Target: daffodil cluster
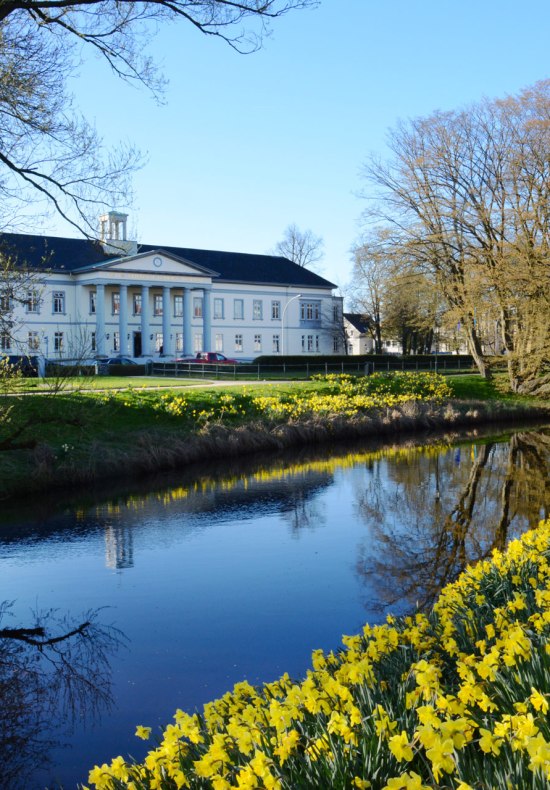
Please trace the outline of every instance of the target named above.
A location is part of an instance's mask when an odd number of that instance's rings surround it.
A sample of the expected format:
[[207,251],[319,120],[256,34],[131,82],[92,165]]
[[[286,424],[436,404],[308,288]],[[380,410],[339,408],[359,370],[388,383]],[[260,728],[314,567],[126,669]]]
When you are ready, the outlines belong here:
[[[202,714],[178,712],[141,765],[117,758],[109,765],[95,766],[88,780],[97,788],[189,788],[290,790],[294,788],[376,788],[383,790],[450,788],[461,790],[488,788],[547,788],[550,781],[550,727],[547,714],[550,696],[550,520],[513,542],[505,553],[494,551],[491,558],[465,570],[457,581],[444,589],[432,611],[395,619],[389,616],[385,625],[365,626],[360,634],[344,637],[342,650],[335,652],[313,651],[312,666],[302,681],[294,681],[287,675],[258,689],[242,682],[222,698],[205,706]],[[148,739],[151,730],[139,725],[136,735]]]
[[319,416],[343,416],[350,417],[376,410],[388,410],[413,400],[440,402],[446,398],[452,397],[452,391],[443,377],[435,373],[421,372],[417,373],[395,372],[396,373],[379,374],[368,377],[345,374],[332,374],[312,377],[324,384],[322,391],[305,391],[284,396],[276,395],[258,397],[254,399],[254,405],[265,413],[277,418],[297,419]]
[[189,421],[191,424],[200,426],[215,422],[234,422],[240,419],[257,417],[252,397],[245,391],[234,393],[211,393],[207,400],[198,401],[196,396],[183,394],[168,394],[162,395],[156,405],[156,409],[178,418]]
[[397,372],[366,377],[334,374],[313,377],[319,384],[319,389],[309,389],[297,388],[290,391],[274,391],[268,395],[253,395],[245,389],[235,393],[211,393],[208,402],[198,405],[193,394],[168,394],[161,396],[156,408],[172,416],[191,421],[199,426],[218,421],[233,422],[239,419],[254,419],[262,417],[277,421],[308,419],[315,417],[338,416],[351,417],[374,410],[386,410],[414,400],[439,402],[453,395],[443,376],[434,373],[422,372],[415,373]]

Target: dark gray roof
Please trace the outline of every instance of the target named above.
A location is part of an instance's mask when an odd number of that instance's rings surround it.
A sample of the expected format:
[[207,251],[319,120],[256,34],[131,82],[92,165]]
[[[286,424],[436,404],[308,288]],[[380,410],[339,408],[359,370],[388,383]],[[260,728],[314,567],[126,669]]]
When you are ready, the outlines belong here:
[[[161,245],[140,244],[137,249],[139,254],[161,250],[218,273],[214,280],[233,282],[332,288],[336,286],[313,272],[292,262],[284,257],[231,252],[202,250]],[[107,255],[98,241],[25,234],[1,233],[0,238],[0,253],[13,259],[15,264],[36,271],[54,271],[75,272],[82,268],[114,260],[121,256]]]
[[28,234],[0,233],[0,253],[12,259],[15,265],[28,268],[34,271],[73,271],[81,267],[114,259],[115,256],[106,255],[100,243],[84,239],[64,238]]
[[369,332],[369,317],[363,314],[351,313],[344,313],[344,317],[355,327],[359,332],[364,334]]

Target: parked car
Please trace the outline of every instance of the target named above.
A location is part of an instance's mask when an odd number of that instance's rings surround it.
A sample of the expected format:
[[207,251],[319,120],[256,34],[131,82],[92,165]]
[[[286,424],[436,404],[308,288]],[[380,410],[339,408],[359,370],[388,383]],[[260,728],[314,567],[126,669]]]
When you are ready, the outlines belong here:
[[38,374],[38,360],[36,356],[16,355],[0,355],[0,360],[6,360],[9,365],[15,370],[19,371],[24,377],[36,377]]
[[138,365],[135,361],[128,357],[120,356],[122,357],[117,357],[109,358],[100,364],[113,365]]
[[194,354],[187,354],[189,355],[185,355],[175,358],[173,361],[176,363],[184,363],[195,362],[196,358]]
[[122,356],[118,357],[103,359],[98,360],[98,367],[99,373],[106,373],[111,366],[124,365],[124,366],[131,365],[137,365],[137,363],[129,357]]
[[203,364],[229,364],[233,365],[238,364],[238,360],[229,358],[222,354],[217,352],[200,352],[195,355],[197,356],[187,361]]

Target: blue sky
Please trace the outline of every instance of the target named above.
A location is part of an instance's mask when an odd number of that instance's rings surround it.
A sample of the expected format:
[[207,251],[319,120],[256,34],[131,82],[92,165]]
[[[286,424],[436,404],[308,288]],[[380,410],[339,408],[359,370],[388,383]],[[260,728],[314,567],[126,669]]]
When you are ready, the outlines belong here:
[[[169,82],[164,105],[159,107],[147,92],[120,84],[96,58],[84,64],[72,84],[77,104],[95,124],[106,143],[131,139],[147,156],[147,165],[134,177],[135,201],[129,212],[132,235],[147,243],[261,253],[271,251],[291,222],[324,238],[326,255],[321,274],[342,287],[350,280],[350,249],[359,234],[358,220],[362,210],[360,167],[371,152],[384,156],[386,132],[399,120],[463,106],[482,98],[506,96],[550,75],[548,66],[550,9],[547,0],[501,0],[423,1],[323,0],[317,9],[290,13],[273,24],[273,34],[260,52],[241,57],[220,41],[200,35],[188,23],[173,24],[161,29],[151,41],[150,54],[161,63]],[[55,222],[47,229],[59,235],[74,235],[68,227]]]

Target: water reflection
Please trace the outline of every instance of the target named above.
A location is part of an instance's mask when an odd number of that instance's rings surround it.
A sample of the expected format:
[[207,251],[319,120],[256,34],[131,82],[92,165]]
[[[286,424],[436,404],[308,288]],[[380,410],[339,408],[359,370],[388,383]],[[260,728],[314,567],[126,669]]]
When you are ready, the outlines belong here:
[[133,536],[132,529],[126,526],[120,527],[108,525],[105,528],[106,560],[106,567],[117,570],[127,569],[133,567],[134,562],[133,555]]
[[[79,610],[109,606],[113,619],[129,638],[129,651],[111,656],[112,709],[103,695],[101,725],[90,733],[77,726],[70,737],[65,735],[73,713],[93,707],[90,700],[61,693],[62,679],[49,678],[21,697],[12,728],[21,738],[17,759],[28,750],[37,765],[47,751],[43,723],[50,719],[49,739],[70,741],[71,753],[52,746],[53,768],[27,781],[26,788],[71,787],[86,781],[87,769],[120,753],[144,756],[133,735],[136,724],[161,725],[169,721],[176,707],[191,710],[218,696],[243,678],[257,684],[285,673],[300,677],[309,665],[313,648],[336,649],[343,633],[357,632],[365,621],[380,622],[388,609],[399,612],[430,604],[439,589],[468,564],[538,522],[550,509],[550,428],[520,430],[500,438],[478,432],[400,440],[390,446],[372,441],[231,461],[150,479],[146,492],[140,480],[123,487],[62,493],[39,501],[34,509],[25,504],[0,511],[0,598],[14,598],[14,622],[26,624],[26,613],[38,600],[42,607]],[[32,657],[47,668],[46,652],[17,639],[8,653],[30,664]],[[0,680],[0,694],[10,711],[17,708],[17,686],[10,673]],[[89,664],[91,683],[106,691],[108,668]],[[69,633],[76,625],[50,624],[47,634]],[[84,654],[75,664],[84,679],[87,659]],[[97,639],[82,640],[82,647],[101,643],[101,627]],[[65,651],[71,640],[55,643]]]
[[50,763],[50,751],[66,738],[75,724],[81,727],[88,721],[105,713],[112,705],[110,659],[124,641],[121,632],[114,628],[100,623],[97,612],[88,612],[79,623],[52,611],[33,614],[31,625],[23,627],[10,623],[12,603],[1,602],[0,610],[0,785],[11,790],[30,787],[30,777],[38,765],[43,769]]
[[419,453],[407,464],[392,466],[384,476],[380,468],[370,478],[366,487],[357,493],[358,514],[369,527],[369,539],[361,547],[357,565],[358,573],[375,588],[381,607],[387,609],[393,606],[426,608],[432,604],[441,588],[452,580],[470,563],[486,557],[495,549],[503,549],[510,538],[511,524],[515,534],[536,526],[539,520],[548,516],[550,505],[550,436],[546,431],[514,433],[507,442],[488,441],[435,454]]

